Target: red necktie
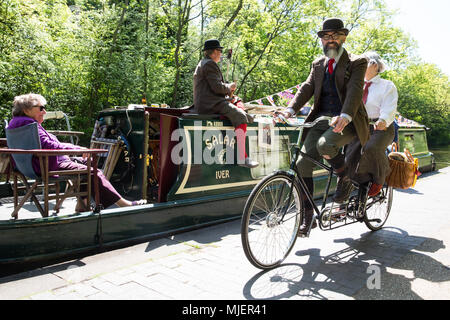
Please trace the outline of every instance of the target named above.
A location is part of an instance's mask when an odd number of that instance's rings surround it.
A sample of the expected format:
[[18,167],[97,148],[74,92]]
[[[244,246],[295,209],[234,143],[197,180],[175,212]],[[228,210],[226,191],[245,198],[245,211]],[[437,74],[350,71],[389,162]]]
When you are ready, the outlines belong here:
[[366,104],[368,96],[368,90],[372,83],[373,82],[365,82],[365,86],[363,94],[363,100],[364,104]]
[[333,59],[329,59],[328,64],[328,71],[330,75],[333,73],[333,65],[335,61],[335,59],[331,58]]

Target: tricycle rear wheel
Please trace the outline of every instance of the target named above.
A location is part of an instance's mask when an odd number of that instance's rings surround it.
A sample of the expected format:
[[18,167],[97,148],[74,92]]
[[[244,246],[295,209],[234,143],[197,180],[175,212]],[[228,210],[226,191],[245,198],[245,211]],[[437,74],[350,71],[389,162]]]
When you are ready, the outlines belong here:
[[393,196],[393,188],[386,185],[381,189],[380,193],[372,197],[367,200],[365,213],[363,219],[366,225],[370,230],[375,231],[380,230],[383,226],[388,218],[392,206]]

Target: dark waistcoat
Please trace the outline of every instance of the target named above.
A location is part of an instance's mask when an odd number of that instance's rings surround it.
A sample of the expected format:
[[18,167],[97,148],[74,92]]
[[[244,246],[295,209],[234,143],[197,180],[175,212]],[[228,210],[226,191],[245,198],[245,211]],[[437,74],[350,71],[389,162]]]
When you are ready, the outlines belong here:
[[319,115],[331,115],[336,116],[340,115],[342,109],[342,105],[337,92],[335,81],[335,71],[331,75],[325,71],[325,76],[324,76],[322,88],[320,98]]

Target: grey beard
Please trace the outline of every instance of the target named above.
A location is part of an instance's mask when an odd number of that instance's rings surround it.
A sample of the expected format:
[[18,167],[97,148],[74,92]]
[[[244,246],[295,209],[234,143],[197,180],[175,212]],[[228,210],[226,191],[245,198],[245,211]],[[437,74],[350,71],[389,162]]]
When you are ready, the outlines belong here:
[[334,49],[335,48],[328,49],[324,48],[324,50],[325,56],[329,58],[329,59],[333,59],[337,57],[338,53],[338,50]]

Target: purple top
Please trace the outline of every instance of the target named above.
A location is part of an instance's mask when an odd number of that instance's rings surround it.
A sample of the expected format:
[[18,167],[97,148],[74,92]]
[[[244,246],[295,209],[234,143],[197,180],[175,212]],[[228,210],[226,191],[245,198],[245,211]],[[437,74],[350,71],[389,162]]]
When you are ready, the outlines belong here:
[[[67,150],[80,149],[79,147],[69,143],[65,143],[59,142],[55,135],[48,133],[38,122],[38,133],[42,149],[58,150],[65,149]],[[12,129],[20,127],[37,121],[29,117],[23,116],[14,117],[9,123],[7,129]],[[63,155],[64,156],[49,156],[49,171],[58,170],[60,163],[71,159],[67,156]],[[41,174],[40,168],[39,159],[33,156],[32,163],[34,171],[38,174]]]

